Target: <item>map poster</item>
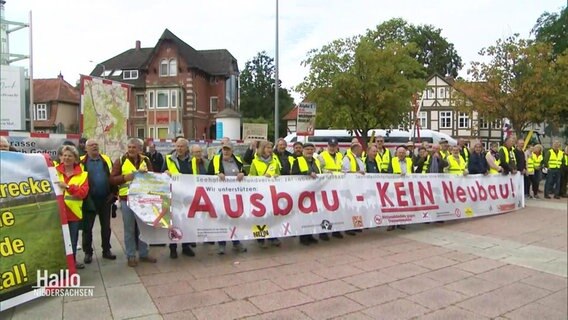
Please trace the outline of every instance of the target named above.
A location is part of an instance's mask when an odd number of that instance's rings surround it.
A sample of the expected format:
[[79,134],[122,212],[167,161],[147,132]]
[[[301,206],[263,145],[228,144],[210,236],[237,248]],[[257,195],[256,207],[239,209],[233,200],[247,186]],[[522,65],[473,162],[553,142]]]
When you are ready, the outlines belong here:
[[84,137],[96,139],[102,152],[106,154],[114,160],[118,158],[126,151],[127,143],[127,127],[129,110],[130,90],[130,86],[126,84],[99,78],[86,76],[81,76],[81,131]]
[[299,136],[313,136],[314,134],[316,118],[316,104],[314,103],[305,102],[300,104],[298,107],[297,120],[297,127],[296,134]]

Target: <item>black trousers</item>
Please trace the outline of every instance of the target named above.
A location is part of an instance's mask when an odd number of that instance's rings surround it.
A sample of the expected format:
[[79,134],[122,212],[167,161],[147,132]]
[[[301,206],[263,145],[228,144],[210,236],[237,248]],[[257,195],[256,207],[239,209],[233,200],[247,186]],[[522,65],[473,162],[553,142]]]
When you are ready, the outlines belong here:
[[568,175],[568,167],[565,167],[561,169],[561,173],[560,190],[560,195],[562,196],[566,196],[567,194]]
[[83,212],[84,228],[82,236],[82,247],[85,254],[93,254],[93,238],[92,231],[96,217],[98,216],[100,225],[102,248],[103,252],[108,252],[111,248],[110,242],[111,230],[110,226],[111,212],[111,203],[108,202],[106,198],[102,199],[92,198],[96,210],[94,212],[90,211]]
[[524,181],[524,194],[525,196],[529,196],[530,195],[531,177],[527,175],[525,175],[524,177],[523,175]]

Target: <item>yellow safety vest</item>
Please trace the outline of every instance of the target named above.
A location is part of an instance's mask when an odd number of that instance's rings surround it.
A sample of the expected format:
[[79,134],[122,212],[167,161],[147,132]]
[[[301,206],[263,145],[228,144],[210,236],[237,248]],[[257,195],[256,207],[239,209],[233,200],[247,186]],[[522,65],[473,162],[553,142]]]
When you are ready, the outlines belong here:
[[[127,158],[125,158],[122,164],[121,170],[121,174],[126,175],[134,172],[138,170],[132,162]],[[126,182],[120,185],[119,188],[119,196],[124,197],[128,195],[128,188],[132,181],[126,181]],[[141,157],[139,166],[142,167],[145,162],[148,158],[145,156],[140,154],[139,156]]]
[[[222,157],[223,156],[218,154],[213,157],[214,173],[216,175],[220,173],[220,168]],[[242,167],[242,161],[240,157],[236,155],[235,156],[236,160]]]
[[470,155],[469,149],[465,146],[463,148],[463,157],[466,163],[468,162]]
[[[176,164],[172,159],[172,155],[170,154],[166,156],[166,162],[167,170],[172,174],[180,174],[179,169]],[[197,160],[194,156],[191,160],[192,170],[193,174],[196,175],[198,174],[197,164]]]
[[534,174],[535,170],[535,168],[541,164],[543,159],[543,155],[541,154],[537,156],[536,154],[532,153],[530,157],[528,157],[527,162],[527,172],[530,174]]
[[337,152],[333,158],[330,153],[326,150],[326,151],[322,152],[321,155],[325,163],[325,168],[323,169],[330,171],[337,172],[341,171],[343,156],[341,153]]
[[[76,198],[67,191],[69,190],[64,190],[64,201],[67,206],[73,213],[77,218],[82,219],[83,214],[82,213],[82,209],[83,199]],[[73,176],[69,181],[67,185],[73,185],[82,186],[88,178],[88,172],[82,170],[81,174]],[[57,174],[60,181],[64,181],[64,176],[61,172],[57,171]]]
[[431,158],[430,154],[429,156],[428,154],[426,161],[424,163],[421,171],[423,174],[428,173],[428,169],[430,164]]
[[564,159],[564,155],[563,151],[559,150],[558,153],[554,153],[554,152],[551,148],[549,152],[548,167],[550,169],[556,169],[560,168],[563,160]]
[[[358,169],[357,171],[357,163],[356,158],[352,152],[348,153],[345,155],[349,158],[350,164],[350,171],[351,173],[355,173],[359,171]],[[364,170],[364,168],[360,168],[363,170]]]
[[390,149],[385,148],[383,154],[381,155],[378,151],[375,158],[379,167],[381,172],[387,172],[389,164],[391,161]]
[[[309,169],[308,166],[307,160],[302,156],[295,159],[298,161],[298,162],[300,173],[307,173]],[[313,158],[318,171],[320,171],[316,173],[321,173],[321,167],[320,162],[317,158]]]
[[[393,174],[401,174],[402,172],[399,161],[398,157],[396,157],[391,159],[391,163],[393,171]],[[412,160],[409,158],[405,158],[407,169],[407,174],[411,174],[413,173],[412,168]]]
[[449,172],[450,174],[461,175],[463,174],[466,167],[466,163],[462,156],[460,154],[459,159],[459,161],[455,159],[456,158],[452,155],[447,158],[447,160],[449,164]]
[[[100,153],[100,157],[104,160],[109,170],[109,173],[112,169],[112,162],[110,158],[107,155]],[[81,167],[84,171],[85,169],[84,164],[83,162],[86,157],[86,155],[84,155],[80,157]]]
[[[495,169],[494,169],[491,167],[489,167],[489,173],[492,174],[498,174],[499,172]],[[493,158],[495,159],[494,163],[498,166],[500,166],[501,161],[499,160],[501,159],[497,159]],[[488,151],[489,153],[492,151]]]
[[268,174],[272,177],[273,177],[279,173],[281,169],[281,165],[278,159],[278,157],[274,156],[273,156],[271,161],[269,165],[263,161],[256,155],[252,162],[250,166],[254,166],[256,170],[257,176],[264,176]]
[[510,164],[509,157],[511,155],[512,160],[516,162],[515,155],[514,156],[514,151],[510,150],[509,150],[504,146],[502,146],[498,149],[500,150],[504,150],[505,158],[505,163]]
[[445,159],[450,155],[450,152],[448,151],[440,150],[440,154],[444,160]]

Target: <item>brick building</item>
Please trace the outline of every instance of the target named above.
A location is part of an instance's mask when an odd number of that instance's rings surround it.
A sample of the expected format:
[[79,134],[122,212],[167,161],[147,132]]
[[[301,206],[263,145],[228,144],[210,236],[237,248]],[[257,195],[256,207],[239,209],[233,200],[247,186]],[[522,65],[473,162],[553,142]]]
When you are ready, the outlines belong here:
[[170,138],[180,134],[190,139],[215,139],[215,115],[227,107],[239,111],[239,86],[238,82],[239,72],[237,61],[226,49],[212,50],[196,50],[166,29],[154,47],[142,48],[140,41],[136,41],[135,47],[98,64],[90,75],[126,83],[132,85],[129,116],[128,135],[143,138]]
[[80,91],[64,80],[61,74],[57,78],[51,79],[33,79],[34,103],[33,118],[34,132],[55,133],[78,133],[79,129],[80,109]]

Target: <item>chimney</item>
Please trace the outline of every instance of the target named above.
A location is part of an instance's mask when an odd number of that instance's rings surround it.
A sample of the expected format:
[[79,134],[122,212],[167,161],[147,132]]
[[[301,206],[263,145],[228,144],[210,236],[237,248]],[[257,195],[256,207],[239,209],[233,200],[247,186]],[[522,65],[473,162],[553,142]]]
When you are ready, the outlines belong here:
[[141,42],[140,40],[136,40],[135,44],[135,48],[136,50],[140,50],[141,46]]
[[58,74],[58,79],[63,80],[64,80],[64,78],[61,72],[61,70],[59,76]]

